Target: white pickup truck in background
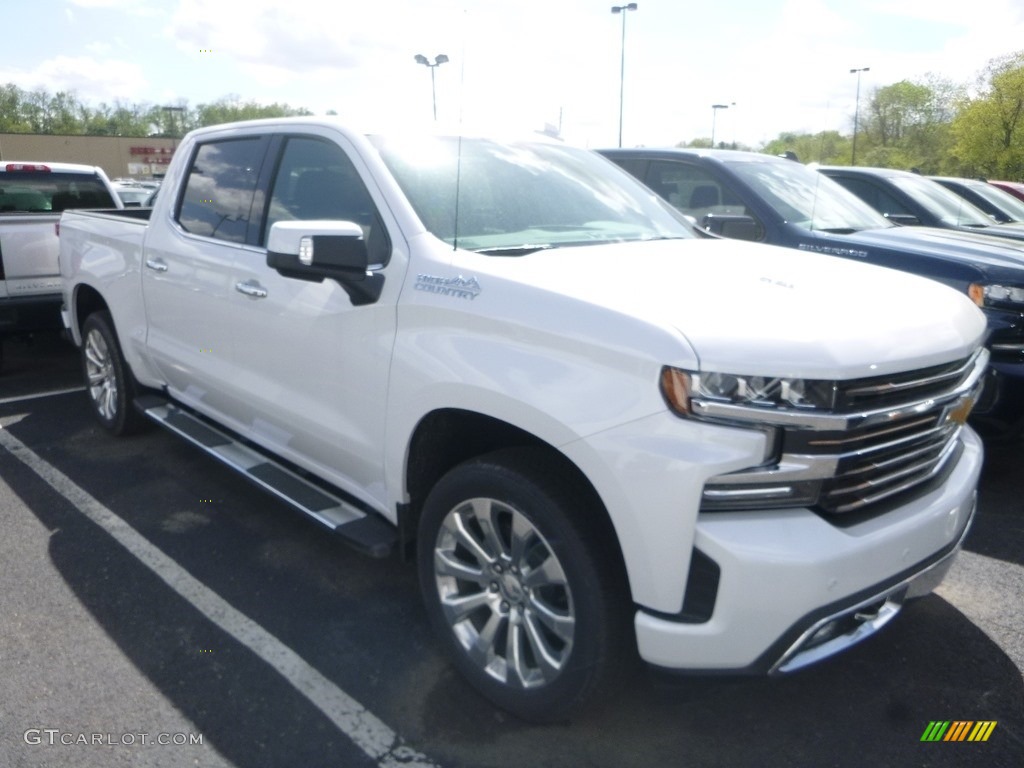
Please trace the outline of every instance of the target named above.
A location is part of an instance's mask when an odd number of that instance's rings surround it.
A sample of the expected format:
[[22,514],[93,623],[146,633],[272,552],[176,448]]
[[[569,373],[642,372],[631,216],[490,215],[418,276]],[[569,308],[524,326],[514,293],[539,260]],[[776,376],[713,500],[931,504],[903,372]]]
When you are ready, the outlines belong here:
[[0,161],[0,365],[4,338],[39,331],[60,329],[61,284],[58,265],[58,242],[56,226],[62,211],[74,208],[121,208],[121,204],[104,172],[98,167],[64,163]]
[[906,599],[926,594],[947,571],[972,520],[983,447],[965,422],[986,366],[985,319],[966,296],[913,275],[766,246],[702,237],[638,182],[596,154],[537,137],[509,143],[473,137],[362,135],[328,119],[300,118],[220,125],[190,133],[176,152],[153,210],[65,213],[60,225],[65,324],[81,348],[90,404],[110,433],[127,434],[149,419],[161,423],[370,554],[415,553],[427,614],[455,664],[493,702],[531,721],[562,718],[613,681],[629,653],[668,670],[771,673],[792,671],[851,645],[889,622]]

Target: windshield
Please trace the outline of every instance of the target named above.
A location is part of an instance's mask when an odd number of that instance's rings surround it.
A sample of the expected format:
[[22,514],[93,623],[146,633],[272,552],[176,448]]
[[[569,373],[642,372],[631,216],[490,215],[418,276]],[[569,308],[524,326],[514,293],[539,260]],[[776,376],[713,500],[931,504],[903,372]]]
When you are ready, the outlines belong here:
[[546,248],[624,241],[695,237],[682,216],[619,168],[595,153],[554,143],[528,142],[506,144],[484,139],[448,137],[422,137],[404,140],[377,136],[370,138],[426,228],[437,237],[460,248],[499,254],[525,253]]
[[854,195],[824,175],[794,161],[778,162],[727,161],[734,173],[748,183],[761,198],[786,222],[808,230],[848,233],[870,229],[888,228],[894,225]]
[[984,199],[996,210],[1002,213],[1005,220],[1017,222],[1024,222],[1024,202],[1006,192],[987,183],[977,183],[970,186],[971,190]]
[[992,226],[994,222],[989,216],[963,198],[936,182],[920,176],[912,175],[893,176],[890,180],[895,186],[903,191],[946,225],[953,226],[982,227]]

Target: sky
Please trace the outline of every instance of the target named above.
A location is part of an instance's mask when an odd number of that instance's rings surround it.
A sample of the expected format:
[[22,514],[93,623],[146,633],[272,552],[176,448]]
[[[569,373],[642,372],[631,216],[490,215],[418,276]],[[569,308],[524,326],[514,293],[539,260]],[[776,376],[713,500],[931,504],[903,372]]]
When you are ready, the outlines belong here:
[[[860,76],[861,110],[873,88],[932,75],[972,85],[992,58],[1024,49],[1024,3],[1020,0],[751,0],[638,0],[638,10],[613,15],[609,1],[587,0],[0,0],[6,36],[0,55],[0,81],[29,90],[72,91],[87,105],[120,102],[194,106],[226,98],[304,107],[320,115],[332,110],[356,127],[369,129],[432,122],[432,73],[439,122],[482,130],[536,130],[555,125],[569,142],[591,147],[615,146],[619,138],[620,68],[624,62],[622,144],[665,146],[715,133],[716,140],[759,146],[783,132],[852,131],[858,77],[850,69],[868,67]],[[450,61],[431,70],[414,62],[415,54],[448,56]]]

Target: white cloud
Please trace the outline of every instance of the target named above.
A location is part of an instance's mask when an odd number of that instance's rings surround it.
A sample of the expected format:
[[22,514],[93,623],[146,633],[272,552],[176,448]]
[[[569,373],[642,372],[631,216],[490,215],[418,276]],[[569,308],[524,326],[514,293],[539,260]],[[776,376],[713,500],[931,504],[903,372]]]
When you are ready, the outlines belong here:
[[0,82],[12,82],[26,90],[42,88],[51,92],[66,91],[87,94],[82,100],[89,101],[136,100],[143,95],[146,83],[141,67],[135,62],[87,57],[58,56],[44,61],[32,70],[10,70],[0,71]]

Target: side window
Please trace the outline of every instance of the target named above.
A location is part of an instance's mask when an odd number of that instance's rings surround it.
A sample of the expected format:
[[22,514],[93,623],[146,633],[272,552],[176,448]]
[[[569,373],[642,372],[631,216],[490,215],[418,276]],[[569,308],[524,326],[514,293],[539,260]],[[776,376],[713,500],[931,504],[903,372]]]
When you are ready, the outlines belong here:
[[644,159],[640,159],[616,157],[612,161],[638,179],[643,180],[647,169],[648,161]]
[[838,177],[834,179],[852,192],[877,211],[886,215],[895,214],[913,215],[912,211],[908,209],[894,197],[882,188],[869,181],[845,177]]
[[369,193],[348,156],[338,145],[328,141],[310,137],[290,137],[286,141],[280,163],[272,187],[264,232],[260,243],[265,243],[269,228],[278,221],[322,219],[353,222],[362,226],[371,264],[385,264],[390,249],[385,230]]
[[232,242],[244,243],[255,209],[253,202],[265,145],[262,137],[212,142],[200,145],[188,174],[185,190],[177,220],[187,232]]
[[647,174],[646,184],[675,207],[700,222],[707,214],[753,215],[734,192],[705,169],[686,163],[666,161],[652,161]]

